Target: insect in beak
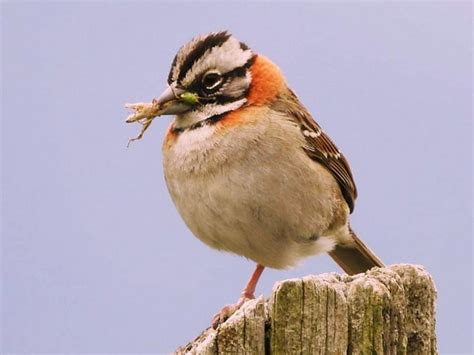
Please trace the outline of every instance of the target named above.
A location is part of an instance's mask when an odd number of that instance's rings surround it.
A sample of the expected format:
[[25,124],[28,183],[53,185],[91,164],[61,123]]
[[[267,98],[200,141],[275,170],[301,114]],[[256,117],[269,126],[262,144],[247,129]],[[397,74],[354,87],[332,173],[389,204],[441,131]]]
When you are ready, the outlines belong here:
[[125,107],[133,110],[134,112],[127,117],[126,123],[132,123],[137,122],[141,124],[142,128],[138,136],[130,139],[127,146],[133,141],[141,139],[155,117],[165,115],[175,115],[184,113],[190,110],[199,103],[199,98],[197,94],[189,92],[178,86],[176,82],[173,82],[157,99],[153,99],[151,103],[142,103],[126,104]]

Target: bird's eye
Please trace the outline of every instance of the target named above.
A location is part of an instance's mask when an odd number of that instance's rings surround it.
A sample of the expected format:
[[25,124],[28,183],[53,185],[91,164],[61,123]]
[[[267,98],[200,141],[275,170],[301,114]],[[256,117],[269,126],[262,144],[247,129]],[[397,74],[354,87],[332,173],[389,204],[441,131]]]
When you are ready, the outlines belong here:
[[212,71],[214,72],[209,72],[204,75],[202,79],[202,83],[206,91],[213,91],[217,89],[220,85],[222,82],[222,77],[219,72]]

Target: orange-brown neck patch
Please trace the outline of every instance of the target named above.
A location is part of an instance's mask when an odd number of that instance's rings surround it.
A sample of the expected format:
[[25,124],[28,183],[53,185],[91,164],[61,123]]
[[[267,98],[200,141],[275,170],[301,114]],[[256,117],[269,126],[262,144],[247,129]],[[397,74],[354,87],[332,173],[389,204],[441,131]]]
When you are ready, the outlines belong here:
[[223,117],[216,125],[218,130],[226,130],[233,127],[245,124],[252,124],[257,121],[267,113],[268,108],[261,106],[246,106],[244,107],[230,112]]
[[175,127],[174,123],[171,123],[168,128],[163,144],[163,148],[167,149],[176,141],[178,134],[174,131],[174,127]]
[[279,68],[267,58],[258,54],[250,69],[252,77],[252,81],[249,92],[247,103],[249,105],[262,105],[274,99],[280,92],[284,90],[285,84],[285,80]]

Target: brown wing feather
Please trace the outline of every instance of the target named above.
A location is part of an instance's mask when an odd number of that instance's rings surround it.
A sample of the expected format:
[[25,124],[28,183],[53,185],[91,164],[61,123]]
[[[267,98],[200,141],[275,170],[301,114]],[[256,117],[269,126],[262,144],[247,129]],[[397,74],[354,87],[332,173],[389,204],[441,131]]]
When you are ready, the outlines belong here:
[[285,101],[285,105],[276,105],[280,108],[285,107],[286,112],[294,119],[299,126],[306,140],[307,144],[303,148],[310,158],[320,163],[328,169],[336,179],[341,189],[343,195],[352,213],[357,196],[357,189],[348,163],[346,159],[329,137],[322,130],[318,123],[314,120],[310,114],[299,101],[295,94],[290,90],[290,95]]

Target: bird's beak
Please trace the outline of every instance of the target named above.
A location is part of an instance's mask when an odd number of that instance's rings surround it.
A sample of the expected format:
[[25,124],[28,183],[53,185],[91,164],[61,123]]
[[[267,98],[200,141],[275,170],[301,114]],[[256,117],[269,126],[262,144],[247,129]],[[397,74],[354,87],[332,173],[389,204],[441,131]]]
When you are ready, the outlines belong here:
[[177,82],[173,82],[172,84],[168,86],[162,94],[155,101],[160,107],[159,111],[159,115],[172,115],[181,114],[186,112],[192,109],[197,102],[193,102],[185,99],[191,94],[187,92],[183,89],[177,86]]

